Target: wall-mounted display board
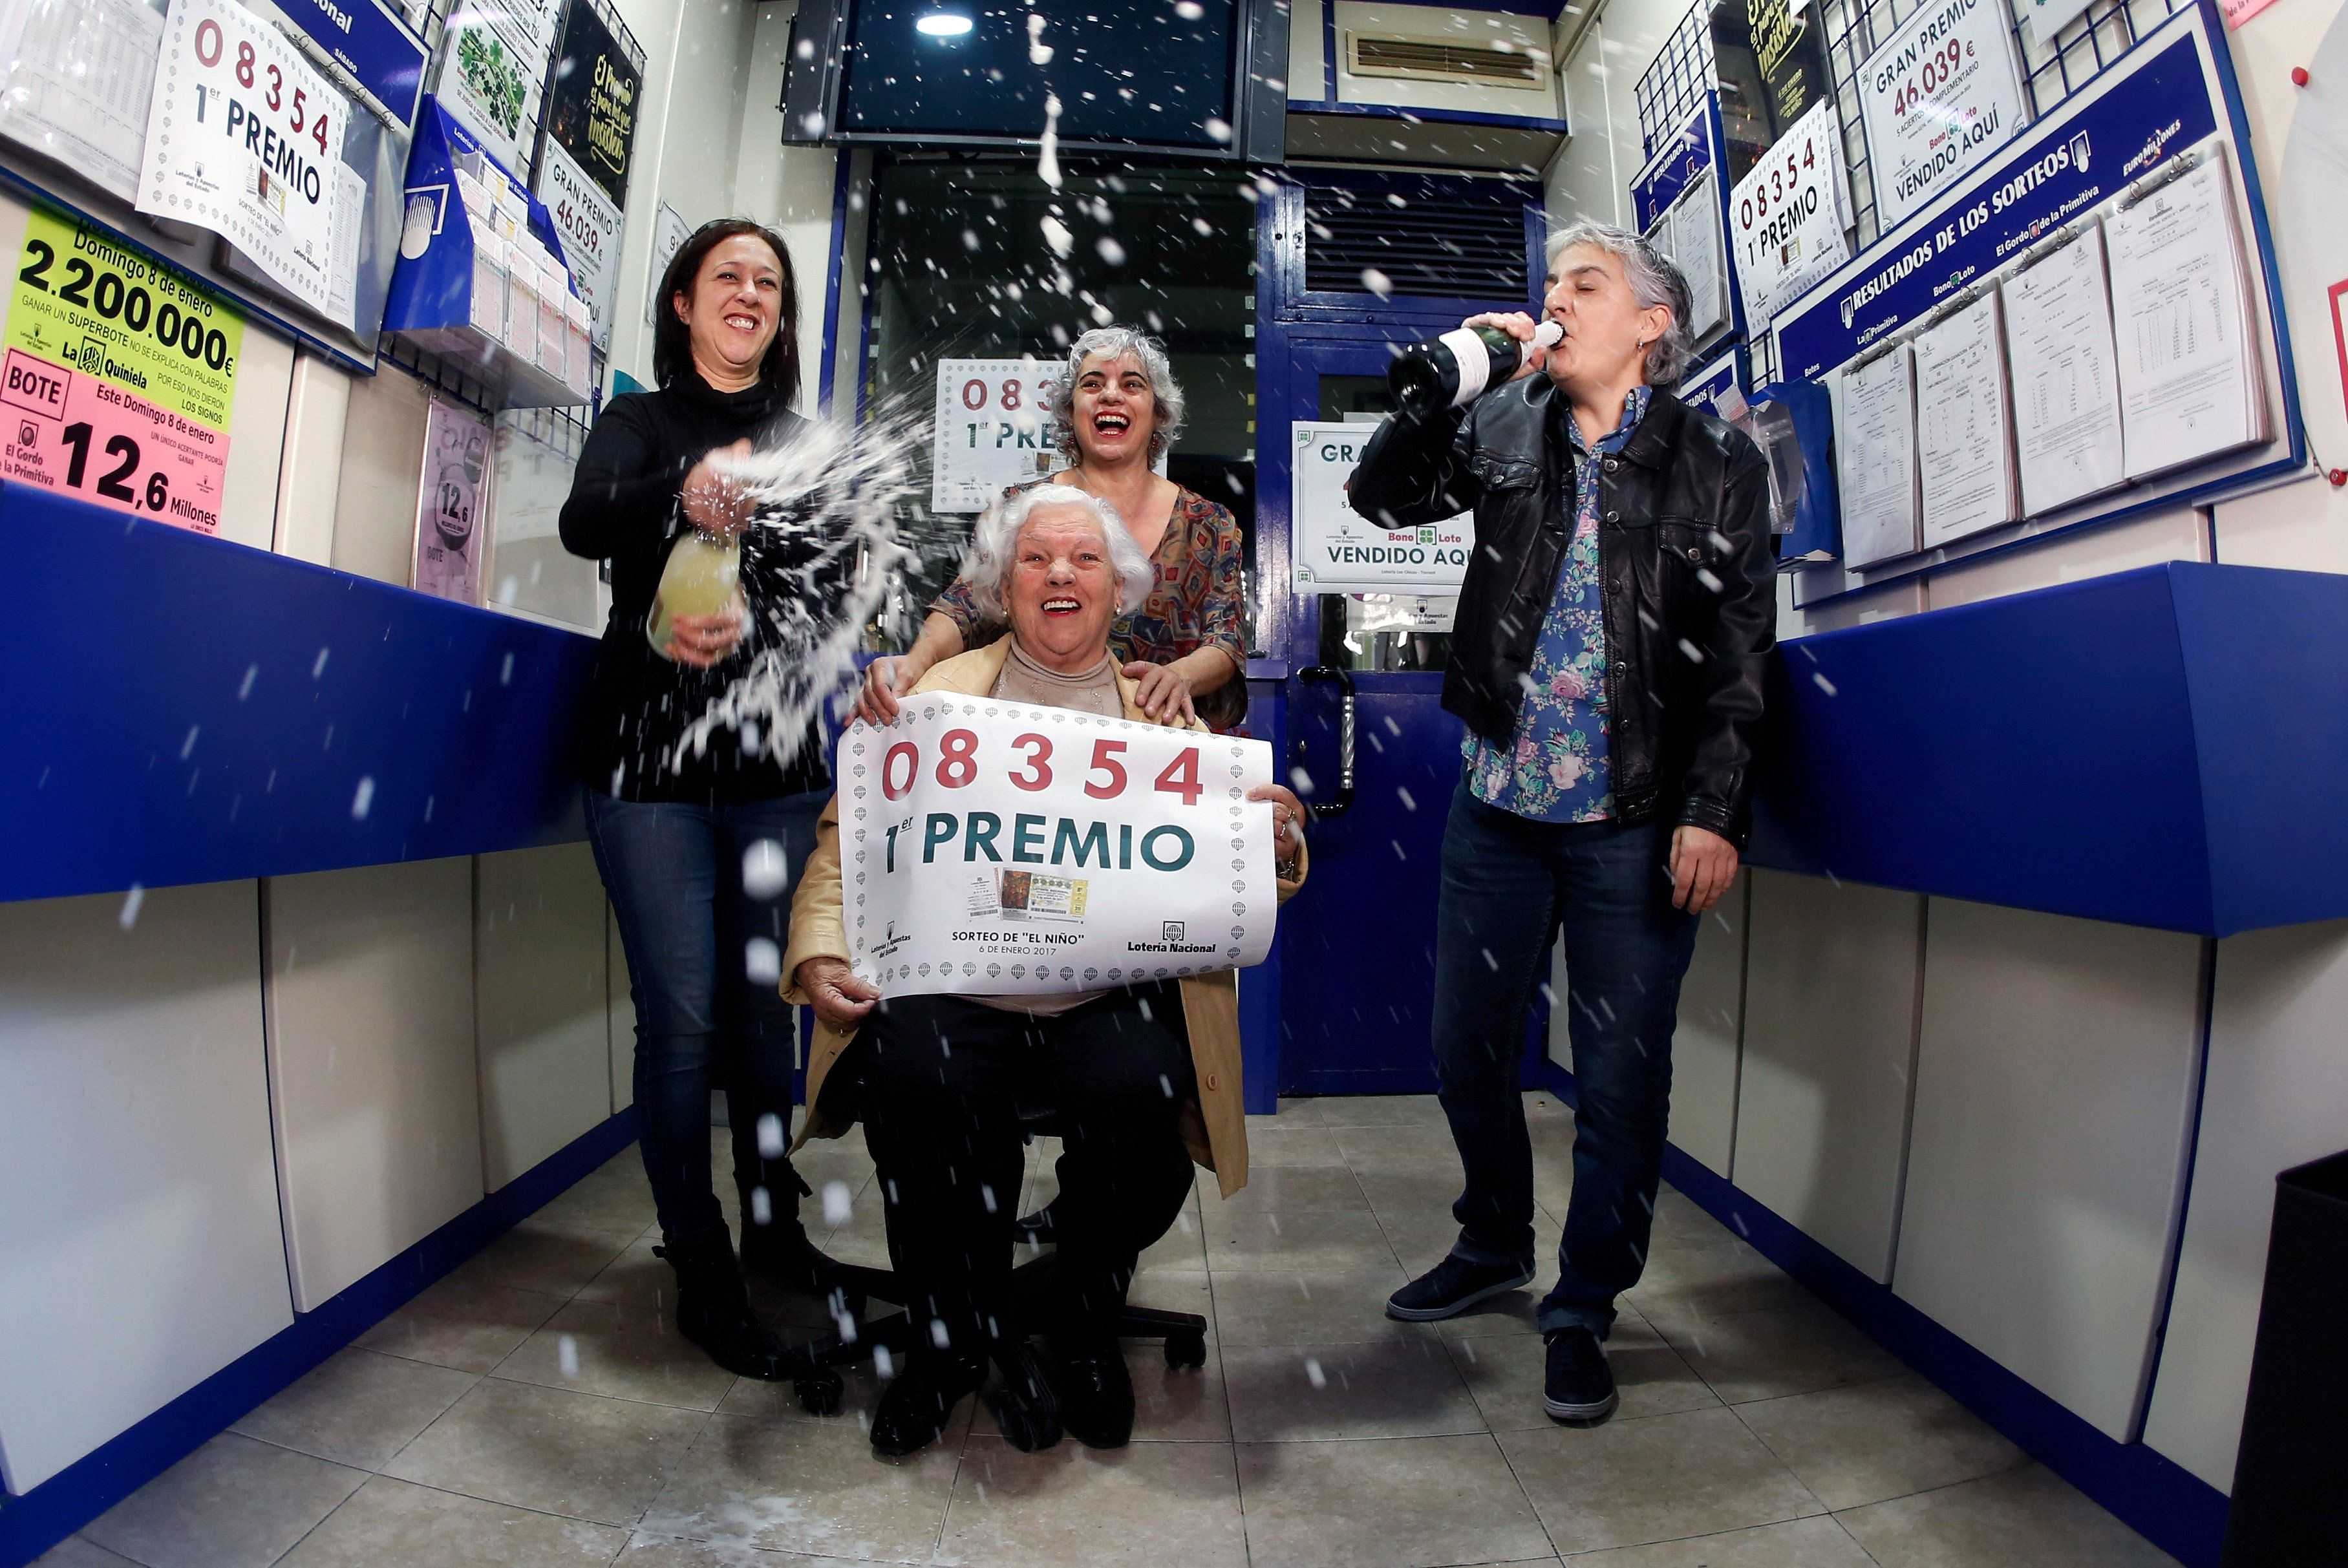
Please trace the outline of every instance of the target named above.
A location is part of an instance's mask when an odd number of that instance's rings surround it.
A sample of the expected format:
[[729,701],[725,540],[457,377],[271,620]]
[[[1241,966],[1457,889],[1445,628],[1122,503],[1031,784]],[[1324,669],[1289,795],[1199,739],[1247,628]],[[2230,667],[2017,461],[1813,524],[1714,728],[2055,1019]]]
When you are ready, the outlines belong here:
[[2017,133],[2029,118],[2029,107],[2006,0],[1934,0],[1908,17],[1860,67],[1857,75],[1859,116],[1868,143],[1880,222],[1893,225]]
[[398,231],[397,181],[427,51],[390,0],[7,0],[0,5],[0,183],[88,220],[124,250],[187,274],[239,304],[242,313],[360,372],[369,372]]
[[1723,90],[1727,184],[1742,180],[1767,152],[1818,106],[1829,102],[1832,96],[1819,5],[1797,4],[1792,0],[1717,0],[1707,14],[1713,60]]
[[1694,343],[1704,345],[1725,333],[1740,338],[1746,330],[1741,300],[1725,243],[1727,182],[1724,177],[1723,141],[1717,96],[1707,93],[1704,104],[1661,147],[1631,184],[1632,203],[1640,231],[1679,266],[1692,292],[1692,319],[1688,324]]
[[[1846,561],[1797,573],[1796,603],[1807,604],[2065,530],[2211,497],[2298,468],[2306,453],[2263,200],[2217,9],[2202,0],[2162,22],[2087,85],[1798,301],[1775,323],[1780,362],[1788,376],[1828,382],[1838,401],[1836,428],[1849,442],[1856,390],[1879,437],[1894,442],[1903,433],[1878,418],[1882,355],[1906,355],[1962,317],[2001,332],[2007,385],[1972,388],[2009,424],[2006,457],[1981,432],[1906,430],[1909,461],[1920,445],[1982,459],[1973,484],[1946,487],[1923,475],[1914,533],[1861,551],[1851,509],[1866,493],[1845,488]],[[1931,497],[1962,494],[1969,508],[1936,520]],[[1898,469],[1900,453],[1878,454],[1883,473]],[[1993,316],[1970,314],[1994,292]]]

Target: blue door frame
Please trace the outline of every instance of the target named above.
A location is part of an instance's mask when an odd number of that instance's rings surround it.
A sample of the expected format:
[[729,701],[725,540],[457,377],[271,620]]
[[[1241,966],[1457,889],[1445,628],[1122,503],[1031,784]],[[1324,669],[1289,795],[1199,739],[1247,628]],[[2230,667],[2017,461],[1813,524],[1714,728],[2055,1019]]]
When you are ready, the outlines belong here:
[[[1430,1039],[1434,921],[1442,826],[1457,774],[1458,723],[1440,709],[1440,673],[1363,671],[1352,677],[1356,784],[1345,808],[1313,822],[1312,882],[1282,915],[1278,977],[1264,977],[1278,1000],[1274,1051],[1250,1050],[1250,1081],[1267,1065],[1280,1093],[1420,1093],[1434,1089]],[[1314,186],[1342,184],[1360,197],[1488,200],[1523,208],[1528,267],[1519,299],[1456,299],[1314,291],[1306,288],[1307,185],[1283,178],[1259,198],[1257,532],[1262,601],[1259,644],[1272,655],[1251,672],[1281,692],[1278,744],[1286,765],[1303,769],[1317,804],[1334,804],[1343,697],[1338,684],[1302,677],[1320,661],[1320,598],[1292,591],[1290,425],[1320,417],[1322,376],[1381,376],[1395,352],[1454,326],[1473,313],[1537,302],[1544,226],[1538,187],[1429,176],[1341,174],[1313,175]]]

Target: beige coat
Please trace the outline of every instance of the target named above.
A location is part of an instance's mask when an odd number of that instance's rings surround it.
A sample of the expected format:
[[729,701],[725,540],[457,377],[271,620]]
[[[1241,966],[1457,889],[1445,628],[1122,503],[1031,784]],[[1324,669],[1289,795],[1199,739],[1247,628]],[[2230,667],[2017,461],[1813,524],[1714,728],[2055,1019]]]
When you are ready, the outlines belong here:
[[[1181,1119],[1185,1143],[1196,1163],[1216,1173],[1226,1198],[1245,1185],[1248,1171],[1235,970],[1179,980],[1198,1091]],[[809,1000],[797,986],[798,968],[808,958],[829,957],[848,961],[838,824],[839,803],[836,794],[819,818],[816,845],[794,897],[783,974],[785,999],[802,1006]],[[854,1037],[819,1020],[807,1071],[808,1116],[794,1150],[810,1136],[837,1137],[849,1130],[846,1122],[826,1114],[821,1097],[825,1078]],[[1008,637],[935,665],[914,689],[983,695],[992,692],[1010,650]],[[1120,673],[1117,678],[1127,718],[1144,719],[1137,704],[1135,683]],[[1300,848],[1296,881],[1281,881],[1278,897],[1283,903],[1303,881],[1306,862]]]

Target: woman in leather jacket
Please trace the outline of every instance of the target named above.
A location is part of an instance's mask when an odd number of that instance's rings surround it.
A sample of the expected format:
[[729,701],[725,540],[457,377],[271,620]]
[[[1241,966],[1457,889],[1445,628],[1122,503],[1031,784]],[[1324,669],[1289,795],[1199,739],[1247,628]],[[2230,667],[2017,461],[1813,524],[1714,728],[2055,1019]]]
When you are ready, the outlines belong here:
[[1551,238],[1543,314],[1565,329],[1554,347],[1533,346],[1535,321],[1521,313],[1476,316],[1528,344],[1516,377],[1457,413],[1388,419],[1372,440],[1349,487],[1356,510],[1400,528],[1473,511],[1475,544],[1460,597],[1443,702],[1464,720],[1463,771],[1447,825],[1437,919],[1434,1042],[1442,1099],[1466,1171],[1451,1256],[1390,1298],[1388,1315],[1414,1322],[1447,1317],[1533,1280],[1533,1172],[1518,1074],[1529,998],[1561,929],[1567,954],[1567,1019],[1579,1087],[1573,1184],[1556,1283],[1538,1313],[1548,1345],[1544,1409],[1559,1421],[1603,1420],[1618,1402],[1601,1343],[1645,1256],[1665,1134],[1676,1003],[1700,917],[1731,885],[1748,820],[1751,759],[1776,613],[1765,461],[1746,436],[1671,395],[1689,359],[1687,287],[1672,263],[1630,232],[1581,222]]

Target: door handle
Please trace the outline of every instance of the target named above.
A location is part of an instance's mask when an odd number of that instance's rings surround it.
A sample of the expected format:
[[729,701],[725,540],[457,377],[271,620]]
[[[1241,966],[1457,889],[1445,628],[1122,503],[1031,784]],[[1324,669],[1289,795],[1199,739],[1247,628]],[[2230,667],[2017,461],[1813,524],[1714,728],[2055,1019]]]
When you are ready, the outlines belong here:
[[1315,817],[1325,818],[1340,815],[1351,805],[1354,792],[1355,768],[1356,692],[1351,671],[1340,665],[1314,665],[1296,671],[1301,683],[1334,682],[1341,690],[1338,784],[1332,798],[1325,801],[1316,800],[1307,804],[1307,811]]

